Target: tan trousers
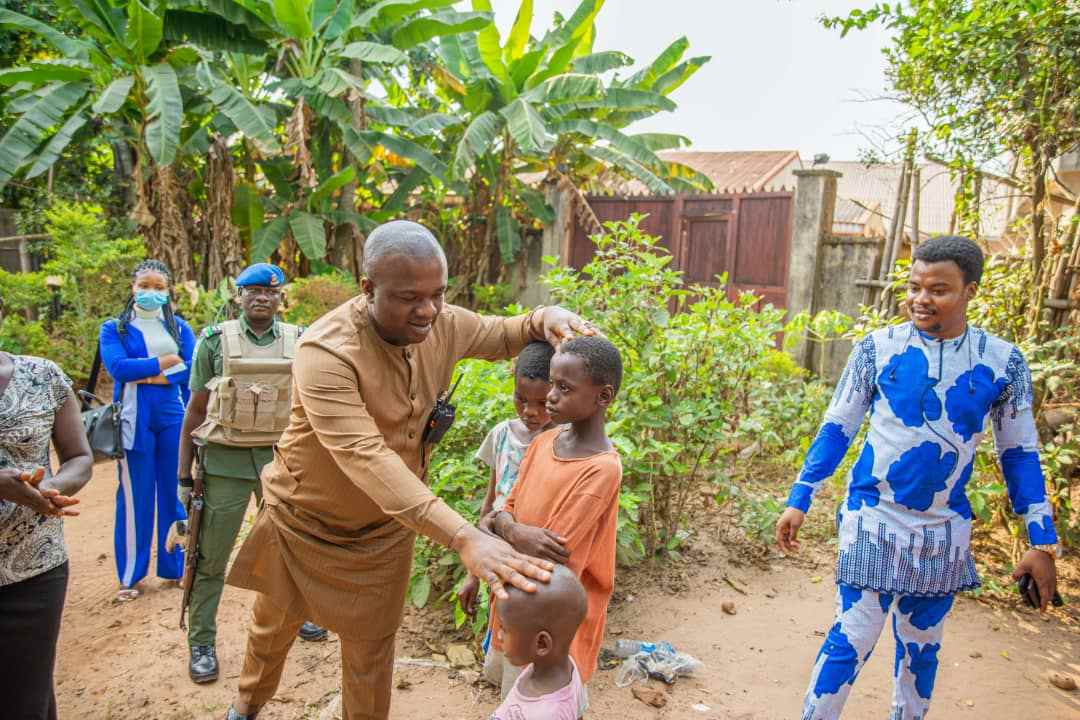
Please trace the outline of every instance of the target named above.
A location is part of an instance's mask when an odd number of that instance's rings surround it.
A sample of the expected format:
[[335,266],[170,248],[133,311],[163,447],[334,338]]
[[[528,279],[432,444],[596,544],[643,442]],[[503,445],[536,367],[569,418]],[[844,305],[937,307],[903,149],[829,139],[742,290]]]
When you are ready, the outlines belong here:
[[[249,629],[243,669],[240,677],[238,697],[253,709],[261,708],[273,697],[279,685],[287,655],[304,620],[301,616],[289,616],[263,593],[257,593]],[[387,720],[389,716],[393,669],[395,635],[377,640],[360,640],[340,636],[342,663],[342,720]]]

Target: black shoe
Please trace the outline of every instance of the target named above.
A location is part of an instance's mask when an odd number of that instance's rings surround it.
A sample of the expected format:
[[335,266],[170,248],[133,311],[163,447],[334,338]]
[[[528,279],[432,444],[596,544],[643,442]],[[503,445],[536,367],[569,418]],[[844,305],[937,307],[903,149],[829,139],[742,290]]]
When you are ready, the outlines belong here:
[[219,675],[218,664],[214,646],[193,646],[190,650],[189,674],[192,681],[196,683],[209,683],[217,680]]
[[229,706],[225,720],[256,720],[258,710],[252,711],[245,715],[239,715],[232,705]]
[[309,642],[316,642],[326,640],[328,636],[327,630],[307,620],[301,627],[298,632],[298,637],[302,640]]

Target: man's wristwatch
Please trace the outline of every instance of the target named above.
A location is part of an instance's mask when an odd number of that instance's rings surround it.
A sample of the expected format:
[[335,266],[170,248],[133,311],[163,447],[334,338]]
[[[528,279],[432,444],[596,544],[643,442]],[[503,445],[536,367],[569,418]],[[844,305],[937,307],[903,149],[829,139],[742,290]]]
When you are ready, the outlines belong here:
[[190,475],[185,477],[178,477],[178,485],[182,487],[193,488],[193,479]]
[[1061,547],[1057,544],[1031,544],[1031,549],[1039,550],[1049,555],[1054,558],[1061,558],[1062,554]]

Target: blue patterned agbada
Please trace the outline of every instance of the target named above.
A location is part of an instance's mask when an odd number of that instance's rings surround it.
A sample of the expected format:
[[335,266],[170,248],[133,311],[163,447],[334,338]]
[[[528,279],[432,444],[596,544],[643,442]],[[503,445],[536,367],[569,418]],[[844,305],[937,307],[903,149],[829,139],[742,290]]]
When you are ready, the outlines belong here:
[[[894,596],[898,601],[897,611],[910,616],[897,632],[897,682],[892,718],[923,718],[928,707],[943,623],[954,593],[980,586],[970,547],[972,510],[964,489],[972,474],[975,452],[989,423],[1013,509],[1023,519],[1031,544],[1053,544],[1057,539],[1038,455],[1031,376],[1021,352],[1013,345],[971,325],[957,338],[939,341],[907,323],[873,332],[856,344],[786,504],[806,513],[816,490],[835,472],[870,411],[869,427],[864,445],[850,472],[846,496],[837,513],[839,548],[836,577],[839,587],[837,621],[818,657],[804,707],[804,718],[836,717],[850,687],[885,621],[868,610],[879,603],[885,613]],[[874,596],[876,600],[862,609],[859,590]]]

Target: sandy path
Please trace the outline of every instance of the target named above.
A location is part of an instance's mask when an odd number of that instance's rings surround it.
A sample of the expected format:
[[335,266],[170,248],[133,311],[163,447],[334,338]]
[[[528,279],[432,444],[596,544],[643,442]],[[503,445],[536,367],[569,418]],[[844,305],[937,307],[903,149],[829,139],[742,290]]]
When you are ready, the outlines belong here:
[[[801,566],[777,559],[769,570],[739,565],[719,544],[702,553],[677,594],[640,578],[609,614],[609,636],[667,639],[706,663],[698,677],[679,681],[663,710],[650,709],[613,684],[614,672],[600,672],[590,687],[592,707],[588,717],[597,720],[636,718],[797,718],[809,668],[832,617],[834,590],[827,565]],[[158,588],[158,580],[147,580],[145,596],[121,606],[112,602],[116,587],[112,557],[113,500],[116,484],[112,465],[101,465],[83,495],[82,516],[67,522],[67,537],[72,557],[72,579],[60,642],[57,679],[61,718],[96,720],[220,720],[236,688],[250,594],[227,587],[219,620],[219,651],[223,679],[211,686],[194,686],[186,676],[186,637],[177,627],[178,591]],[[1046,679],[1053,668],[1080,678],[1080,615],[1074,608],[1045,617],[1017,608],[993,608],[962,598],[948,622],[935,693],[935,716],[979,719],[1080,718],[1080,692],[1068,694],[1051,687]],[[400,668],[398,682],[412,687],[394,692],[393,720],[484,720],[495,705],[493,693],[475,688],[444,669]],[[314,718],[337,688],[340,669],[337,642],[294,645],[278,699],[267,707],[259,720]],[[887,632],[852,693],[845,718],[885,718],[891,694],[892,642]],[[399,656],[421,654],[408,628],[418,622],[413,617],[399,636]],[[721,600],[735,600],[738,615],[728,616],[718,611]],[[741,596],[722,580],[724,573],[749,593]]]

